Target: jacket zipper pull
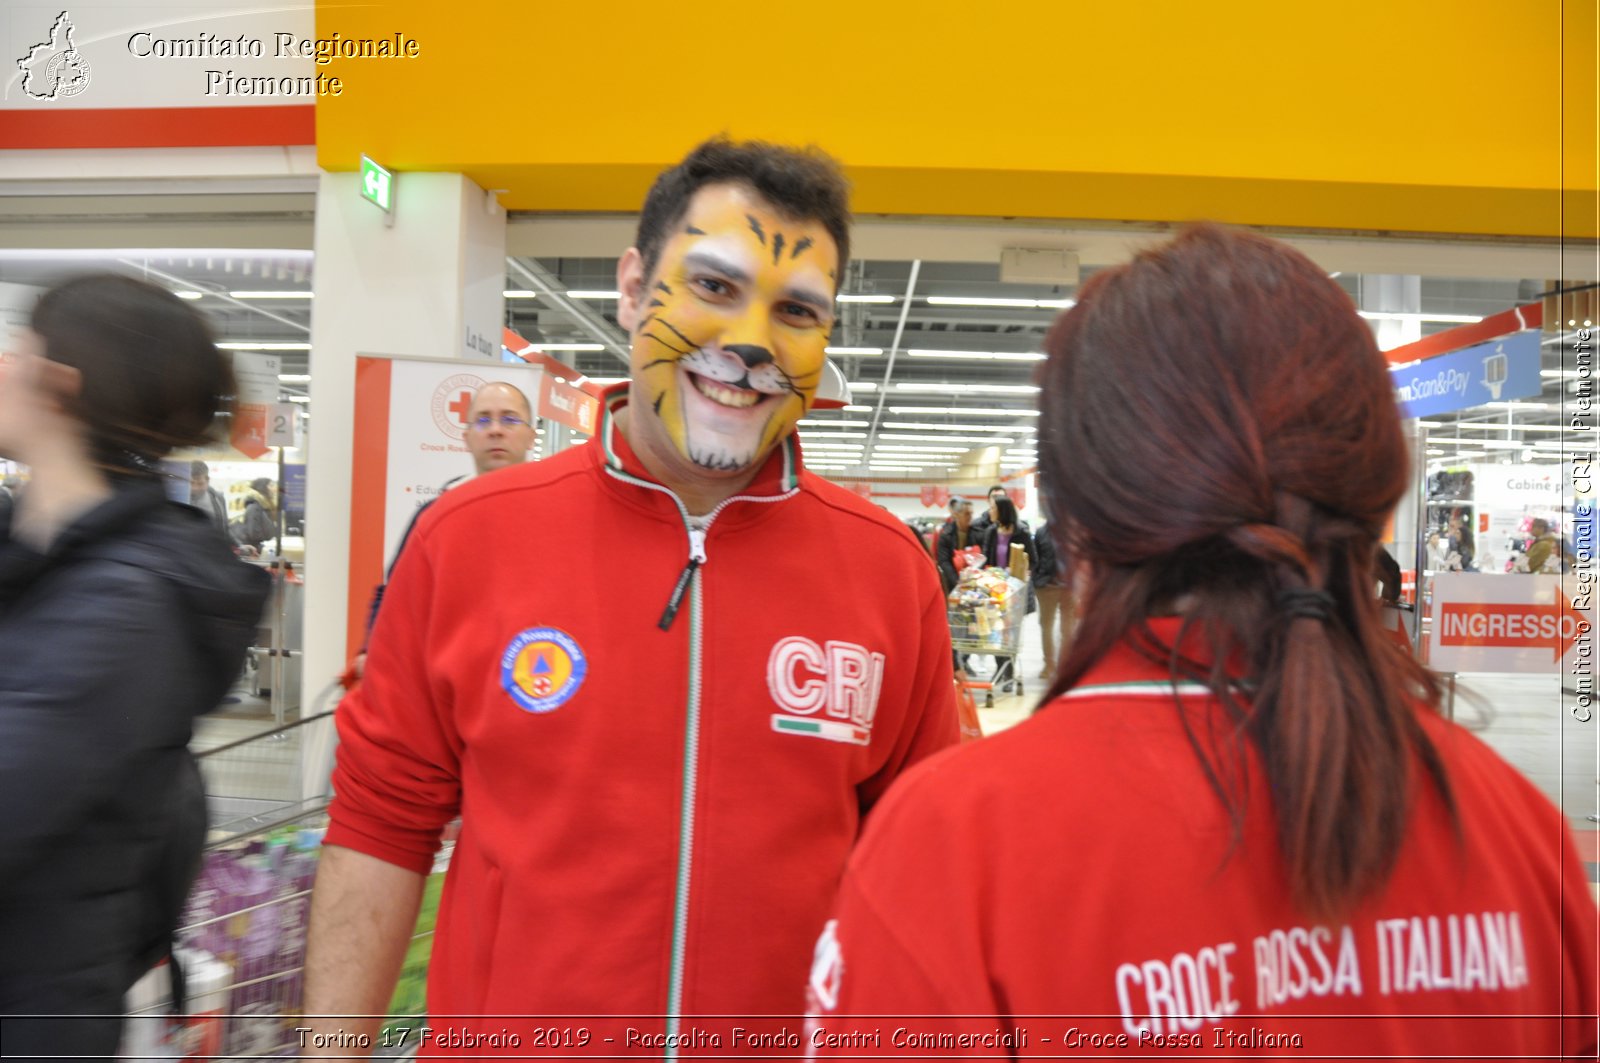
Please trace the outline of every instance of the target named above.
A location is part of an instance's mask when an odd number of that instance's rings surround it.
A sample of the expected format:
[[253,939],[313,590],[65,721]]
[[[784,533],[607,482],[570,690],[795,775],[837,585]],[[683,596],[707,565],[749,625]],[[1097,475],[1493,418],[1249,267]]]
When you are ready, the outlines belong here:
[[684,598],[695,571],[706,560],[705,547],[705,530],[690,528],[688,532],[690,540],[690,552],[688,561],[677,582],[658,624],[659,629],[663,631],[670,630]]

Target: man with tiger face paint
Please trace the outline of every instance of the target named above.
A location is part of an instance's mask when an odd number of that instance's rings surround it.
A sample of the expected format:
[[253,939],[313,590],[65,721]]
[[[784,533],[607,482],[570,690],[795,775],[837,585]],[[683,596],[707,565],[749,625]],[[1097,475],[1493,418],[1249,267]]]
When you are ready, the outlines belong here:
[[[590,1042],[541,1041],[531,1019],[479,1021],[474,1028],[519,1022],[520,1052],[638,1050],[669,1059],[712,1027],[736,1056],[761,1054],[731,1032],[797,1029],[814,943],[865,815],[905,769],[958,740],[944,599],[934,565],[908,528],[881,508],[805,469],[795,427],[816,396],[849,236],[846,185],[835,164],[817,153],[712,140],[659,177],[644,204],[635,245],[619,262],[619,322],[631,336],[633,378],[606,391],[593,441],[453,488],[422,515],[394,573],[372,635],[364,680],[338,709],[339,759],[310,922],[305,1007],[311,1015],[380,1015],[389,1000],[442,827],[466,808],[441,902],[428,973],[429,1016],[579,1015]],[[527,529],[564,520],[560,556],[528,546]],[[376,1037],[375,1021],[341,1019],[322,1028],[345,1033]]]
[[750,482],[762,460],[808,410],[821,379],[836,290],[840,248],[823,223],[786,217],[747,185],[718,183],[700,187],[650,264],[639,248],[631,248],[619,262],[619,322],[631,333],[632,394],[624,430],[647,468],[682,497],[692,513],[703,513]]

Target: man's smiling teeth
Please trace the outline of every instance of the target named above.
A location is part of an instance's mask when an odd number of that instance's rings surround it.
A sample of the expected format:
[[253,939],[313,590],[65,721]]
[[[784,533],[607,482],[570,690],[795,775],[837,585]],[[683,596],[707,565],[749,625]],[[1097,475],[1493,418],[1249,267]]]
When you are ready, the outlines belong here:
[[718,404],[730,407],[741,408],[752,406],[761,399],[761,393],[747,389],[729,387],[718,382],[697,374],[690,374],[695,387],[699,392]]

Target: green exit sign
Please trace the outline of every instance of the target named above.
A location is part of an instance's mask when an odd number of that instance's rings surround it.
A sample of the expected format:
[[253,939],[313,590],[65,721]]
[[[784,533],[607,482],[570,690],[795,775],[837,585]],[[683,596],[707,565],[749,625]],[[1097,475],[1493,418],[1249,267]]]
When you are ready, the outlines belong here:
[[360,160],[360,187],[362,198],[371,202],[387,213],[392,211],[394,182],[392,173],[363,154]]

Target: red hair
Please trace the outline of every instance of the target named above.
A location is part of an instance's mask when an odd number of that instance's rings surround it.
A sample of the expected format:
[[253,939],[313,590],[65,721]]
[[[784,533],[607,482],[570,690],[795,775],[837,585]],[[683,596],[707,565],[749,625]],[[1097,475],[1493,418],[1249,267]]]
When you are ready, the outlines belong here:
[[[1208,682],[1235,724],[1231,735],[1189,735],[1209,779],[1238,826],[1242,821],[1241,738],[1260,748],[1296,902],[1318,917],[1345,912],[1388,880],[1412,800],[1414,755],[1454,809],[1442,764],[1414,714],[1416,700],[1437,706],[1437,681],[1382,633],[1373,586],[1372,557],[1382,526],[1408,484],[1406,451],[1387,366],[1348,296],[1313,263],[1279,241],[1202,225],[1120,267],[1097,273],[1046,337],[1047,361],[1041,369],[1040,471],[1051,527],[1068,562],[1084,561],[1090,573],[1077,630],[1049,696],[1067,691],[1112,646],[1127,636],[1180,678]],[[1209,644],[1212,666],[1184,659],[1150,633],[1146,618],[1171,611],[1185,614],[1181,644],[1194,631]],[[1245,661],[1246,675],[1229,677],[1223,669],[1228,660]]]

